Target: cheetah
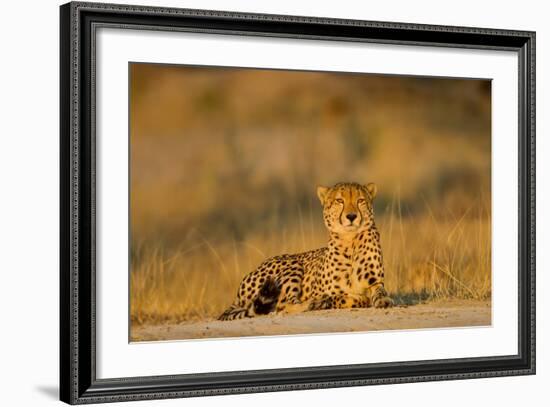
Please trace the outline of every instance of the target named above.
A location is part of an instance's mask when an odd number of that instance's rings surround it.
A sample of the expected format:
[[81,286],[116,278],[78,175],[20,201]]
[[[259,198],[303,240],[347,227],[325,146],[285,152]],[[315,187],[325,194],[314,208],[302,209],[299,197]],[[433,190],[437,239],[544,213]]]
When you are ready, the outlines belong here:
[[373,307],[380,308],[390,307],[392,303],[384,287],[384,272],[380,236],[374,221],[373,200],[378,189],[374,183],[363,185],[356,183],[339,183],[331,187],[319,186],[316,191],[323,208],[324,224],[328,230],[329,240],[326,247],[297,254],[284,254],[267,259],[255,270],[246,275],[240,284],[235,301],[218,319],[222,320],[232,320],[272,313],[293,313],[317,310]]

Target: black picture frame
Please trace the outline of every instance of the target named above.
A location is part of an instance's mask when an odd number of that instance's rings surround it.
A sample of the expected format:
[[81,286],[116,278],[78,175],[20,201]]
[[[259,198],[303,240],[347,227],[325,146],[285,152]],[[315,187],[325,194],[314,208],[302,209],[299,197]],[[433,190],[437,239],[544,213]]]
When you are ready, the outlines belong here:
[[[60,6],[60,220],[60,399],[67,403],[76,404],[304,389],[534,374],[535,370],[535,32],[520,31],[289,16],[73,2]],[[517,52],[519,61],[519,166],[518,171],[519,231],[518,295],[519,303],[519,353],[507,356],[330,366],[180,375],[103,379],[96,379],[95,306],[95,98],[94,41],[95,29],[101,26],[112,26],[143,30],[168,30],[240,35],[365,42],[493,50],[509,50]]]

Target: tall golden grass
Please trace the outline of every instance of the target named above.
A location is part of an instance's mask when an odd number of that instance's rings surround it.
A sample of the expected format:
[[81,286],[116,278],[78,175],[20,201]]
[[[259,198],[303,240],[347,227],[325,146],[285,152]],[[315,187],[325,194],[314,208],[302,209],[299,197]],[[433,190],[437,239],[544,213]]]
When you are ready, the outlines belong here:
[[[266,229],[239,243],[234,241],[214,247],[207,239],[197,236],[193,243],[184,246],[169,255],[159,247],[139,246],[132,260],[131,287],[131,320],[135,323],[155,323],[209,318],[218,316],[233,300],[242,277],[269,256],[285,253],[295,253],[319,247],[326,243],[326,232],[321,224],[320,207],[316,214],[297,214],[293,223],[274,232]],[[429,209],[426,215],[405,218],[399,209],[399,202],[393,202],[378,219],[377,224],[380,231],[386,272],[386,288],[397,304],[412,304],[422,301],[453,298],[468,299],[488,299],[491,295],[491,226],[486,206],[477,213],[466,212],[459,218],[449,214],[443,219],[437,219]]]

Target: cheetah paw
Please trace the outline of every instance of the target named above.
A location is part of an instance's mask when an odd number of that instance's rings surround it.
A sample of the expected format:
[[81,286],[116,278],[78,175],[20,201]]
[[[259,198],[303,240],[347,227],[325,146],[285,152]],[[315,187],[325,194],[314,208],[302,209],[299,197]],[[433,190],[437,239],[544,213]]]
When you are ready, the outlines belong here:
[[332,306],[332,302],[329,296],[323,296],[323,297],[312,300],[309,305],[308,308],[309,311],[330,309]]
[[386,296],[382,297],[380,297],[375,299],[373,303],[375,308],[388,308],[393,306],[393,301],[390,297]]

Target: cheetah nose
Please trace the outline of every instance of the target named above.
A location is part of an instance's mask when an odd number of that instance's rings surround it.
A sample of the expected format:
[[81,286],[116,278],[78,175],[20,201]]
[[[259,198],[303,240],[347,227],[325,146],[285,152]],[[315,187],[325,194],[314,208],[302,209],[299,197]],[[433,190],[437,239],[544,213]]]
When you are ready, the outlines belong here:
[[350,213],[346,215],[346,218],[349,219],[350,222],[353,222],[357,217],[358,216],[354,213]]

